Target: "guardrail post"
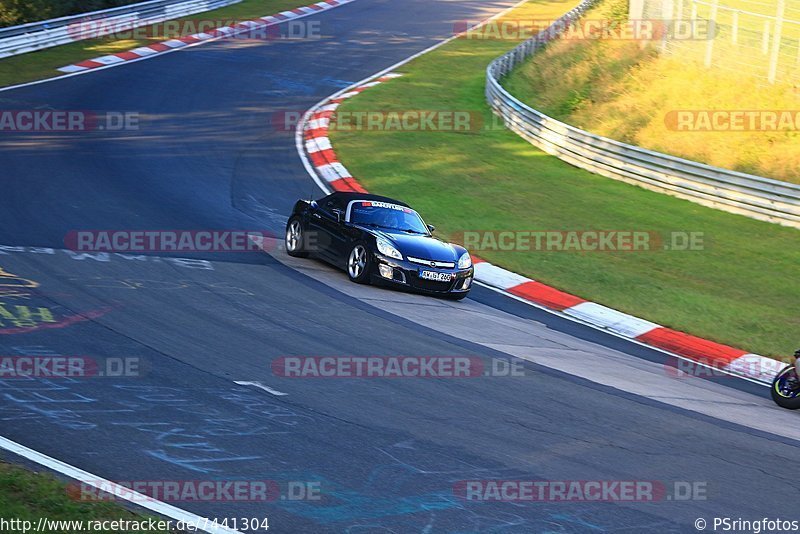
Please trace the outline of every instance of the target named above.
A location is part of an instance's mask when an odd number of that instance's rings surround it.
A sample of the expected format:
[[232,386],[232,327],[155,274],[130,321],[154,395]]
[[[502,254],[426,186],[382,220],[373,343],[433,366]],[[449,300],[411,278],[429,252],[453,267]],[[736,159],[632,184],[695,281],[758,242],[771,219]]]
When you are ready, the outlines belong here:
[[775,27],[775,31],[773,37],[773,41],[769,64],[768,79],[769,83],[774,84],[776,77],[782,34],[782,29],[785,11],[785,0],[778,0]]
[[[208,1],[186,0],[149,0],[144,2],[98,11],[5,28],[0,28],[0,58],[12,56],[93,37],[92,32],[70,31],[70,26],[86,22],[101,23],[115,20],[127,16],[138,22],[134,27],[162,22],[171,18],[177,18],[241,2],[243,0],[216,0]],[[131,29],[130,25],[125,27],[126,31]]]
[[712,65],[714,42],[716,38],[716,21],[718,14],[718,10],[719,0],[714,0],[711,8],[709,26],[709,35],[714,37],[709,38],[707,42],[704,63],[707,68]]
[[[593,0],[584,0],[580,6],[531,39],[532,46],[520,46],[493,60],[486,70],[486,98],[493,111],[508,128],[545,152],[556,156],[568,163],[595,173],[721,210],[800,229],[800,185],[715,167],[638,147],[586,132],[546,116],[510,95],[498,81],[529,54],[519,54],[521,50],[537,51],[554,37],[556,28],[563,28],[564,22],[585,11],[593,4]],[[692,21],[697,19],[693,1]]]
[[771,29],[771,24],[770,20],[765,20],[764,28],[762,38],[762,54],[767,55],[769,50],[769,46]]
[[629,0],[629,20],[633,21],[640,20],[644,19],[644,0]]

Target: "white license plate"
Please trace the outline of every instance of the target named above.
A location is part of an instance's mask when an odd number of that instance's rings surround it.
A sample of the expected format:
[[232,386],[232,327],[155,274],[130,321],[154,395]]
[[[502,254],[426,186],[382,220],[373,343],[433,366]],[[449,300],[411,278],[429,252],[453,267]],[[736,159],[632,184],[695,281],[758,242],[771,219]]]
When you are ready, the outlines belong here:
[[452,273],[445,273],[433,271],[424,271],[424,270],[420,272],[420,277],[424,279],[429,280],[443,282],[448,282],[452,281],[453,277]]

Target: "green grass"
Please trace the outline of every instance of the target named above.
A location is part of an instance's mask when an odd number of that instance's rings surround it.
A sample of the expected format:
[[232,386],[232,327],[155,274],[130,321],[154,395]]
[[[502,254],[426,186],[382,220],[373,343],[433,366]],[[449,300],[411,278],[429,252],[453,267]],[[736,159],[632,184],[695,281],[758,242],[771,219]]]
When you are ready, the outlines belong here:
[[[796,85],[784,81],[770,86],[759,77],[764,65],[752,72],[743,66],[737,69],[705,68],[701,60],[692,60],[691,48],[704,49],[705,44],[693,42],[681,45],[682,53],[659,55],[657,46],[643,46],[631,41],[563,41],[553,44],[516,69],[504,82],[504,86],[519,99],[548,115],[591,132],[646,148],[729,169],[800,184],[800,131],[677,131],[665,120],[673,110],[798,110],[798,93]],[[605,18],[626,0],[607,0],[586,15],[590,19]],[[732,62],[739,61],[732,51],[728,59]],[[721,55],[716,57],[715,64],[722,61]]]
[[[706,0],[703,4],[695,3],[698,20],[716,20],[716,36],[713,47],[713,65],[738,73],[755,74],[761,76],[766,80],[769,60],[769,52],[774,36],[778,0],[720,0],[716,16],[713,16],[712,0]],[[798,44],[800,37],[800,9],[796,2],[785,2],[784,22],[782,27],[777,76],[778,80],[798,82],[797,68]],[[673,43],[673,53],[685,59],[689,58],[702,62],[706,53],[706,42],[701,40]],[[691,0],[678,0],[675,4],[675,16],[688,20],[691,16]],[[770,19],[768,50],[762,50],[765,24]],[[652,3],[658,0],[648,0]]]
[[[144,39],[110,40],[106,38],[86,40],[0,60],[0,86],[8,86],[52,77],[62,74],[55,69],[99,56],[125,51],[163,40],[157,37]],[[308,4],[308,0],[244,0],[239,3],[212,11],[197,14],[177,20],[208,20],[221,21],[214,26],[224,26],[223,22],[240,21],[269,15]]]
[[[66,485],[49,474],[37,474],[19,467],[0,462],[0,517],[6,520],[15,519],[30,521],[35,525],[41,517],[53,520],[76,521],[113,520],[146,521],[147,517],[137,515],[116,504],[108,502],[82,502],[75,500],[68,495]],[[72,530],[49,529],[48,534],[72,534]],[[142,530],[117,530],[113,532],[142,532]],[[150,531],[154,534],[158,532],[166,533],[170,531]]]
[[[497,127],[468,132],[337,131],[330,133],[339,158],[370,191],[410,201],[444,237],[468,230],[640,230],[664,233],[675,231],[705,232],[705,250],[641,252],[582,252],[473,251],[493,263],[583,297],[673,328],[766,355],[782,357],[797,347],[800,328],[797,306],[800,296],[797,268],[800,263],[800,232],[722,212],[581,171],[539,151],[513,133]],[[477,112],[488,124],[494,121],[483,98],[485,65],[515,43],[504,41],[461,38],[400,68],[404,76],[366,91],[343,104],[342,111],[462,110]],[[554,17],[570,9],[576,2],[535,0],[508,17],[522,19]]]
[[[730,27],[733,23],[734,11],[739,11],[738,24],[740,29],[757,32],[763,32],[765,18],[757,16],[776,17],[778,9],[778,0],[720,0],[718,4],[716,23]],[[790,0],[785,5],[784,18],[788,21],[795,21],[800,20],[800,7]],[[800,25],[789,22],[785,22],[783,29],[783,36],[789,38],[800,38]],[[697,14],[699,18],[710,18],[712,11],[712,6],[703,4],[697,6]],[[689,0],[683,0],[682,14],[685,18],[689,18],[691,11],[691,4]],[[706,4],[713,4],[713,0],[707,0]],[[680,7],[676,5],[676,10]]]

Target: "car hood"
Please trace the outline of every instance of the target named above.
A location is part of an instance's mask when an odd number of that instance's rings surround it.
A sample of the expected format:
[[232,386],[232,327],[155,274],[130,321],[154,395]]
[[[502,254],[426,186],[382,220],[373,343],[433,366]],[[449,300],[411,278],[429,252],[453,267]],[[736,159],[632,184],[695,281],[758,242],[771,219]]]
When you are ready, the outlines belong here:
[[403,232],[376,231],[372,232],[378,237],[382,237],[389,241],[405,256],[410,256],[422,259],[438,261],[457,262],[460,256],[464,252],[460,247],[443,242],[433,237],[416,234],[410,234]]

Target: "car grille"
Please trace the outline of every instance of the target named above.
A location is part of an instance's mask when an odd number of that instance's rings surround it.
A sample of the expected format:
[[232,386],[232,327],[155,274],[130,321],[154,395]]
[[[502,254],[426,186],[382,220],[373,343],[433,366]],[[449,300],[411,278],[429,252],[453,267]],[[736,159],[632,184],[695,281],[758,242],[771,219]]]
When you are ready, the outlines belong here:
[[415,288],[427,291],[440,292],[449,292],[456,280],[446,282],[427,280],[417,277],[412,277],[411,285]]
[[408,256],[407,258],[410,262],[427,266],[427,267],[442,268],[451,269],[455,268],[455,262],[440,261],[436,261]]

